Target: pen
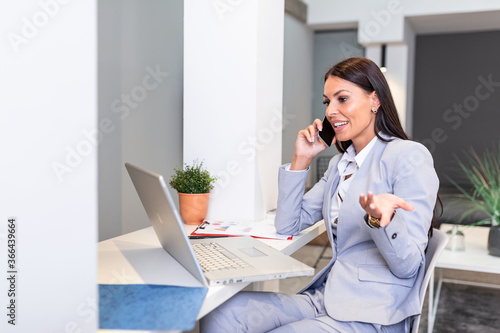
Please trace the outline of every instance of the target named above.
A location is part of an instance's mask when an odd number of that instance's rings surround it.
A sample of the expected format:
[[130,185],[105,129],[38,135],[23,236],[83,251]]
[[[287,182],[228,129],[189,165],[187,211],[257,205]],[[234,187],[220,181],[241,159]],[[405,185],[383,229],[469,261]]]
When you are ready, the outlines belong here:
[[203,229],[206,227],[204,226],[211,224],[207,221],[205,221],[199,225],[196,229],[198,230],[199,229]]
[[187,237],[190,239],[198,239],[215,238],[219,238],[228,237],[230,236],[224,235],[216,235],[210,236],[202,235],[196,236],[198,235],[191,235]]

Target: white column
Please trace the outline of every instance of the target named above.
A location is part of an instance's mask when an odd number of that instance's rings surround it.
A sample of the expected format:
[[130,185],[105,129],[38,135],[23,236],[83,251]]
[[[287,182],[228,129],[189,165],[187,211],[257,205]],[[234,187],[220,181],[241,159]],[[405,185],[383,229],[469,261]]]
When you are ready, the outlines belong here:
[[415,55],[415,34],[410,25],[406,22],[405,26],[404,41],[400,43],[390,44],[387,45],[386,63],[387,70],[385,73],[386,78],[390,86],[393,96],[400,118],[403,127],[407,134],[411,136],[412,132],[413,106],[414,73]]
[[[2,94],[0,133],[0,150],[2,154],[0,182],[0,250],[2,258],[2,276],[0,283],[2,311],[0,332],[96,332],[98,319],[96,276],[97,206],[97,147],[104,134],[110,130],[110,124],[97,122],[97,1],[30,0],[15,2],[2,2],[0,6],[0,26],[3,38],[0,44],[0,90]],[[16,228],[7,228],[9,217],[17,217]],[[14,256],[8,268],[7,255],[8,248]]]
[[412,137],[413,121],[414,87],[415,67],[416,49],[416,34],[408,21],[405,21],[405,30],[404,37],[406,61],[406,110],[405,115],[406,115],[404,128],[407,134]]
[[[408,84],[408,47],[402,43],[396,44],[387,44],[386,51],[386,66],[387,70],[384,74],[391,90],[401,123],[406,132],[408,132],[407,122],[408,114],[408,108],[407,97],[409,93],[407,89]],[[371,45],[365,48],[365,56],[372,60],[380,66],[381,56],[381,45]]]
[[408,49],[406,45],[401,43],[401,44],[388,45],[386,50],[386,66],[387,70],[384,74],[391,89],[394,100],[403,128],[407,130],[406,124],[407,114],[407,98],[408,90],[407,92],[408,68],[408,58],[407,60]]
[[268,1],[264,0],[248,1],[185,1],[184,8],[184,122],[183,158],[185,163],[190,163],[195,159],[203,160],[210,172],[218,174],[220,178],[211,197],[208,219],[247,221],[263,219],[267,210],[275,208],[277,196],[277,174],[281,159],[283,52],[284,0]]
[[[407,134],[411,135],[412,129],[413,107],[413,88],[415,55],[415,33],[408,22],[405,22],[404,29],[404,39],[399,42],[388,43],[386,49],[386,66],[387,70],[384,74],[391,89],[396,107],[403,127]],[[371,44],[366,46],[365,51],[365,56],[380,65],[381,57],[381,44]]]
[[369,45],[365,46],[365,57],[368,58],[373,61],[380,66],[381,64],[381,44],[377,44],[375,45]]

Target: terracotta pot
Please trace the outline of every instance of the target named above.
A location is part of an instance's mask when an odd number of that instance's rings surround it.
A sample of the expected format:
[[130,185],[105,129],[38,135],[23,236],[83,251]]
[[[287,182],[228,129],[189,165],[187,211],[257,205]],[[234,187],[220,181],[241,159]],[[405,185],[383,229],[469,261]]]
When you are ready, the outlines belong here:
[[197,225],[201,224],[206,217],[208,212],[208,208],[209,198],[210,193],[193,194],[189,193],[178,193],[179,197],[179,202],[180,214],[185,223],[191,225]]

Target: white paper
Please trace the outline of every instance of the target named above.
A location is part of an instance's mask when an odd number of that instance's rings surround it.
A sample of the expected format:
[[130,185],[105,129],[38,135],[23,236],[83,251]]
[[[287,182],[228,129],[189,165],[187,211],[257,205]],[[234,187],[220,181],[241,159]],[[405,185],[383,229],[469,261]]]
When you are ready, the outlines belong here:
[[277,233],[273,220],[265,220],[258,222],[238,222],[232,221],[228,222],[218,221],[206,221],[192,233],[193,235],[200,234],[220,235],[241,236],[248,236],[264,238],[279,239],[285,240],[291,238],[291,235],[282,235]]

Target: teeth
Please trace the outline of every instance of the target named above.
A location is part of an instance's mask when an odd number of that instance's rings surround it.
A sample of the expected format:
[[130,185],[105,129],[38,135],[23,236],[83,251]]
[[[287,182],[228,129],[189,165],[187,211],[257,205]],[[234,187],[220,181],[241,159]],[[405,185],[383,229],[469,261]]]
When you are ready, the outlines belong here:
[[338,122],[334,123],[334,126],[337,127],[344,125],[348,123],[347,121],[343,122]]

